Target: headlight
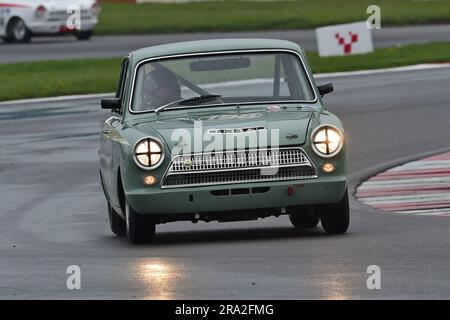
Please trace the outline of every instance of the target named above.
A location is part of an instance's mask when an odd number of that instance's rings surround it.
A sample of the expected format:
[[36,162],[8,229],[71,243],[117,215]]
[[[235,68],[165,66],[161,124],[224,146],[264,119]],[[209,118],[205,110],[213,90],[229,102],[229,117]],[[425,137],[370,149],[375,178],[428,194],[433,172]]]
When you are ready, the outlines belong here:
[[41,6],[38,6],[35,12],[35,17],[38,19],[43,19],[45,17],[47,9],[46,11],[46,9],[43,5],[39,5]]
[[147,137],[138,141],[135,145],[133,151],[133,157],[136,163],[140,168],[147,169],[153,169],[160,165],[164,157],[163,146],[161,142],[157,139],[152,137]]
[[100,11],[101,11],[101,7],[98,1],[96,1],[91,7],[91,11],[93,15],[99,15]]
[[320,126],[314,130],[311,136],[313,150],[321,157],[329,158],[334,156],[339,153],[343,145],[343,135],[341,131],[337,128],[333,126],[327,125],[323,125],[325,126]]

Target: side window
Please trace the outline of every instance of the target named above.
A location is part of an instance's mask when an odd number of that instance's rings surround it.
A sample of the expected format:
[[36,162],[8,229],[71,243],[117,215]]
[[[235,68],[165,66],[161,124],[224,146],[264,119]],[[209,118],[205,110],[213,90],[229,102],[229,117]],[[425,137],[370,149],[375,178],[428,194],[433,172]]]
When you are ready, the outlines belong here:
[[[120,99],[122,100],[124,93],[128,68],[129,64],[129,59],[124,59],[122,63],[122,66],[118,82],[116,90],[115,97]],[[122,113],[122,110],[119,110],[119,113]]]

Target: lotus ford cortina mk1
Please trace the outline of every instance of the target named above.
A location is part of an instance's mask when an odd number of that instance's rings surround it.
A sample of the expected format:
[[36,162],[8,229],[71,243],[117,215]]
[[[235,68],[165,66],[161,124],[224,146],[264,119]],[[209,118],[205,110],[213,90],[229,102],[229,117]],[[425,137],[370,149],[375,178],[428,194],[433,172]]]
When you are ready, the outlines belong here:
[[110,226],[115,235],[127,235],[133,243],[149,241],[155,236],[155,225],[175,221],[238,221],[287,214],[295,228],[314,228],[320,222],[326,233],[345,233],[349,224],[349,209],[346,176],[346,151],[343,128],[339,119],[324,107],[322,97],[333,90],[332,84],[316,85],[304,51],[298,45],[288,41],[259,39],[228,39],[185,42],[150,47],[131,52],[123,61],[115,98],[101,100],[102,108],[111,110],[111,114],[102,124],[99,150],[101,183],[107,200]]

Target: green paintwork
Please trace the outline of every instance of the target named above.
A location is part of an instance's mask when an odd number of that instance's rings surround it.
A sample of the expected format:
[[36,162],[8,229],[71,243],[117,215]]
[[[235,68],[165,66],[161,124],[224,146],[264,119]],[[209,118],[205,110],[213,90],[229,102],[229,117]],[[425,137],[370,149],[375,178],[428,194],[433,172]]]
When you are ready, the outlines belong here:
[[[343,149],[331,159],[324,159],[315,154],[311,147],[310,134],[319,125],[328,124],[336,126],[344,132],[340,119],[325,109],[315,84],[303,49],[294,43],[280,40],[252,39],[222,39],[177,43],[141,49],[130,53],[123,93],[123,113],[112,112],[111,116],[103,123],[99,149],[101,177],[106,196],[111,205],[118,213],[122,214],[120,191],[119,184],[123,185],[124,196],[135,211],[144,214],[166,214],[217,211],[235,210],[292,206],[306,204],[316,204],[337,203],[342,197],[346,188],[346,152],[345,139]],[[277,112],[267,112],[267,105],[258,104],[241,107],[239,111],[233,106],[165,111],[158,116],[153,113],[133,114],[127,109],[131,88],[131,82],[135,68],[140,61],[150,58],[197,53],[251,49],[278,49],[295,51],[302,57],[309,75],[312,80],[315,92],[319,98],[313,103],[304,103],[276,104],[283,109]],[[174,129],[182,128],[192,132],[194,124],[192,120],[202,119],[203,129],[213,128],[240,127],[262,126],[279,129],[280,146],[300,146],[317,169],[318,175],[317,179],[276,182],[243,183],[231,185],[193,187],[189,188],[162,189],[158,183],[153,186],[145,186],[142,181],[143,176],[151,173],[160,182],[171,160],[170,150],[175,146],[170,137]],[[147,136],[155,137],[164,143],[165,157],[162,164],[153,170],[143,170],[133,162],[132,149],[137,140]],[[271,186],[269,193],[259,194],[232,195],[221,197],[212,196],[210,190],[259,187],[257,186]],[[336,172],[329,174],[321,173],[320,168],[326,161],[336,164]],[[209,117],[218,114],[224,114],[242,118],[231,120],[204,120]],[[290,185],[295,188],[294,196],[288,196],[287,189]],[[287,133],[296,134],[296,138],[286,139]],[[258,116],[246,118],[247,114],[257,114]]]

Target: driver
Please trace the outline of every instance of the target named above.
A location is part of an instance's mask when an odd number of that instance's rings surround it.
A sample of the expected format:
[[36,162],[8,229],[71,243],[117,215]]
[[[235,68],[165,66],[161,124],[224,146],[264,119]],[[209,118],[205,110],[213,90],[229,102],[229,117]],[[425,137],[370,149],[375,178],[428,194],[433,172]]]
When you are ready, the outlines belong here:
[[154,109],[172,102],[181,99],[181,89],[179,80],[177,76],[171,71],[167,69],[163,68],[156,68],[149,73],[146,77],[144,81],[143,88],[143,100],[145,109]]

